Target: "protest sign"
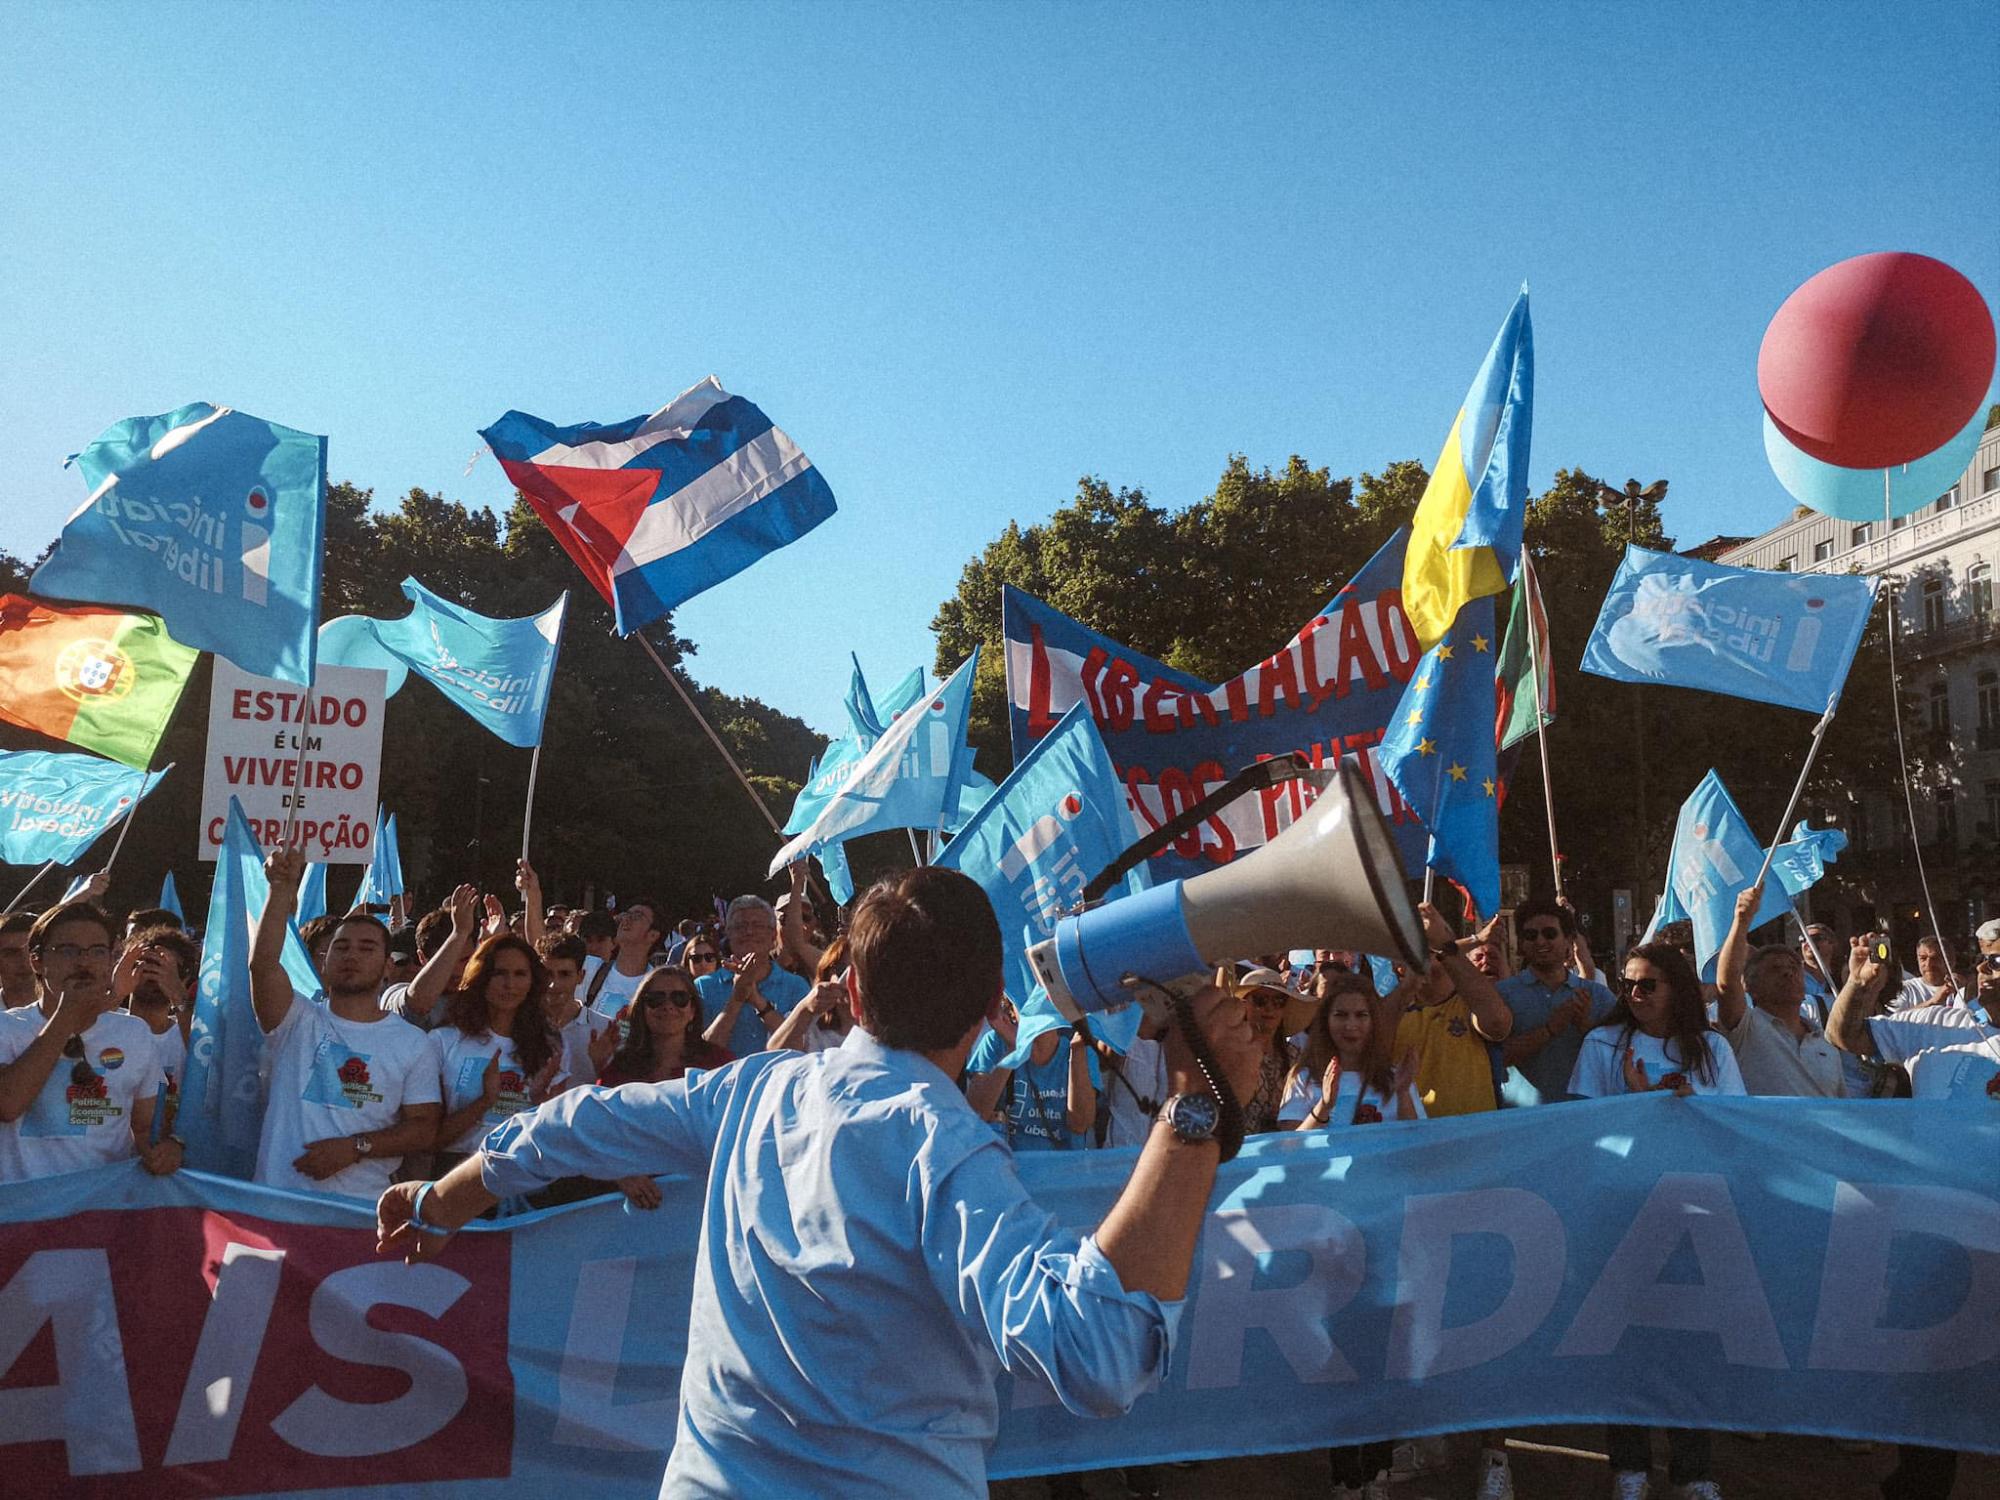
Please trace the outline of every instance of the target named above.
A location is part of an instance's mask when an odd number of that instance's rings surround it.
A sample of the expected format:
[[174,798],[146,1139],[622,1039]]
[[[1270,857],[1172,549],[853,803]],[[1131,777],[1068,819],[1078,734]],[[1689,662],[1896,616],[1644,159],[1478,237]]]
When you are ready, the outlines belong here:
[[230,796],[238,798],[255,837],[268,849],[281,843],[288,815],[297,813],[297,840],[312,862],[366,865],[372,861],[382,739],[384,673],[371,668],[321,667],[310,692],[310,724],[304,761],[299,760],[299,731],[306,716],[307,694],[292,683],[248,674],[219,657],[214,663],[199,843],[201,859],[214,862],[222,846]]
[[[1947,1101],[1691,1100],[1652,1094],[1427,1122],[1253,1137],[1219,1176],[1162,1387],[1119,1419],[1078,1418],[1031,1375],[1002,1380],[992,1477],[1297,1449],[1458,1430],[1606,1421],[1723,1430],[1794,1431],[2000,1452],[2000,1430],[1976,1398],[2000,1360],[2000,1206],[1989,1164],[2000,1150],[2000,1111]],[[157,1179],[133,1164],[0,1187],[0,1464],[19,1493],[145,1497],[421,1494],[439,1500],[556,1492],[653,1500],[674,1434],[704,1183],[666,1178],[659,1210],[638,1214],[614,1198],[467,1228],[434,1263],[411,1267],[375,1255],[371,1205],[292,1195],[187,1171]],[[1134,1151],[1022,1156],[1023,1181],[1063,1225],[1096,1225],[1123,1186]]]
[[[1399,531],[1279,652],[1224,684],[1210,684],[1130,649],[1010,586],[1003,591],[1003,624],[1015,763],[1075,705],[1086,702],[1127,791],[1141,834],[1156,831],[1249,764],[1294,751],[1304,752],[1316,768],[1352,756],[1374,789],[1407,869],[1422,869],[1427,841],[1424,829],[1390,783],[1374,753],[1422,653],[1400,604],[1405,534]],[[1177,841],[1152,862],[1156,880],[1190,877],[1269,841],[1310,805],[1311,787],[1295,780],[1238,800]]]

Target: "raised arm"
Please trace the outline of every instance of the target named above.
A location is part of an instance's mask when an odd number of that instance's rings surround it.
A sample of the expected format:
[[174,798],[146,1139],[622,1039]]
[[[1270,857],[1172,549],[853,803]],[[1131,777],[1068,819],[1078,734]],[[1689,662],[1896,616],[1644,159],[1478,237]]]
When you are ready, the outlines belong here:
[[772,1050],[805,1051],[807,1032],[833,1005],[846,1003],[845,987],[838,980],[817,983],[811,992],[785,1016],[771,1035],[769,1045]]
[[429,1010],[454,981],[474,945],[477,923],[478,893],[472,885],[464,884],[455,889],[449,901],[451,928],[446,940],[410,981],[406,1006],[408,1015],[420,1015]]
[[1744,976],[1747,968],[1749,945],[1749,929],[1762,892],[1754,887],[1740,893],[1736,899],[1733,921],[1718,955],[1717,967],[1718,1017],[1723,1031],[1735,1031],[1742,1024],[1746,1011]]
[[1091,1040],[1087,1023],[1079,1021],[1072,1032],[1067,1047],[1067,1083],[1065,1107],[1065,1124],[1070,1131],[1077,1134],[1086,1134],[1094,1127],[1096,1115],[1096,1096],[1090,1080],[1088,1062]]
[[523,938],[538,949],[546,932],[542,897],[538,874],[524,857],[517,862],[516,887],[523,901]]
[[789,866],[790,898],[781,922],[780,933],[782,947],[798,972],[809,975],[816,974],[823,950],[812,943],[807,935],[803,914],[808,895],[808,860],[803,857]]
[[283,948],[307,861],[302,850],[294,846],[271,851],[264,862],[269,889],[267,900],[255,923],[249,966],[252,1004],[262,1031],[274,1032],[289,1013],[295,993],[282,961]]
[[1875,934],[1863,934],[1852,939],[1849,972],[1833,1005],[1826,1030],[1828,1038],[1838,1049],[1858,1055],[1873,1055],[1874,1047],[1868,1033],[1867,1022],[1874,1009],[1874,996],[1888,972],[1887,967],[1875,958],[1872,949]]
[[1488,979],[1459,950],[1449,925],[1433,905],[1424,902],[1419,907],[1427,942],[1452,979],[1459,995],[1466,1001],[1475,1029],[1485,1041],[1503,1042],[1512,1030],[1513,1019],[1511,1010]]
[[1573,942],[1572,969],[1584,980],[1593,980],[1598,972],[1583,926],[1572,904],[1564,897],[1559,903],[1569,914],[1574,935]]

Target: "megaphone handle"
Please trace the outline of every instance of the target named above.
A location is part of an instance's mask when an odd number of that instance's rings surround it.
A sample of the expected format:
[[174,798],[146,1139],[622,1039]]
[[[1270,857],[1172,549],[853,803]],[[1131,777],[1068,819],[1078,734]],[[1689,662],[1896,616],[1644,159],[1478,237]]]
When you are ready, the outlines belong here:
[[1208,1086],[1218,1103],[1218,1119],[1216,1138],[1221,1149],[1220,1161],[1228,1163],[1238,1152],[1246,1135],[1246,1119],[1241,1105],[1225,1078],[1196,1022],[1190,1000],[1171,989],[1160,987],[1167,996],[1171,1014]]

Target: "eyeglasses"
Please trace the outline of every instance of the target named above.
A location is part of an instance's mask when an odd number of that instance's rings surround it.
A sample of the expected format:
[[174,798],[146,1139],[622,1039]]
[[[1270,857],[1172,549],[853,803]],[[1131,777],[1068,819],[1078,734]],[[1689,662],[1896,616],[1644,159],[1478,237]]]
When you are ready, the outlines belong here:
[[641,1003],[648,1008],[655,1008],[663,1004],[670,1003],[678,1007],[687,1007],[693,1003],[693,993],[689,990],[676,988],[672,990],[650,990],[642,998]]
[[63,1045],[62,1056],[75,1060],[71,1073],[71,1084],[75,1087],[86,1087],[97,1079],[98,1075],[87,1059],[82,1038],[78,1036],[72,1036]]
[[1531,927],[1522,929],[1521,935],[1524,940],[1553,940],[1561,938],[1564,934],[1558,925],[1548,927]]
[[100,961],[108,959],[112,951],[109,944],[80,945],[68,943],[51,945],[48,951],[53,957],[66,962],[73,962],[82,957]]
[[1659,988],[1663,982],[1658,976],[1649,976],[1636,979],[1620,975],[1615,982],[1617,990],[1621,997],[1629,998],[1634,995],[1650,998]]
[[1286,997],[1279,995],[1267,990],[1258,990],[1250,994],[1247,998],[1251,1004],[1263,1009],[1280,1009],[1286,1004]]
[[714,951],[690,951],[687,955],[687,962],[692,963],[713,963],[719,961],[719,954]]

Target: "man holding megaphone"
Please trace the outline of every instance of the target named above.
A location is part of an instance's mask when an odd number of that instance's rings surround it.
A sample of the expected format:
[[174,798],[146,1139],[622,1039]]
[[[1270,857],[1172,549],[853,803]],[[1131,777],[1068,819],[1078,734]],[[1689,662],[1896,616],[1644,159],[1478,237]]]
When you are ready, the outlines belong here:
[[997,1429],[997,1373],[1032,1369],[1078,1415],[1117,1415],[1160,1383],[1215,1176],[1226,1114],[1255,1088],[1261,1051],[1239,998],[1209,983],[1176,996],[1183,1022],[1164,1041],[1172,1088],[1120,1198],[1092,1235],[1067,1230],[1025,1193],[1006,1146],[968,1104],[954,1083],[1003,996],[1003,946],[990,902],[974,882],[950,869],[915,868],[866,893],[850,922],[847,990],[856,1025],[839,1048],[811,1055],[771,1050],[675,1082],[573,1090],[496,1128],[473,1156],[437,1183],[393,1186],[378,1204],[380,1246],[413,1262],[438,1258],[456,1230],[500,1199],[572,1175],[608,1180],[677,1170],[707,1175],[706,1198],[674,1443],[664,1494],[985,1497],[985,1456]]

